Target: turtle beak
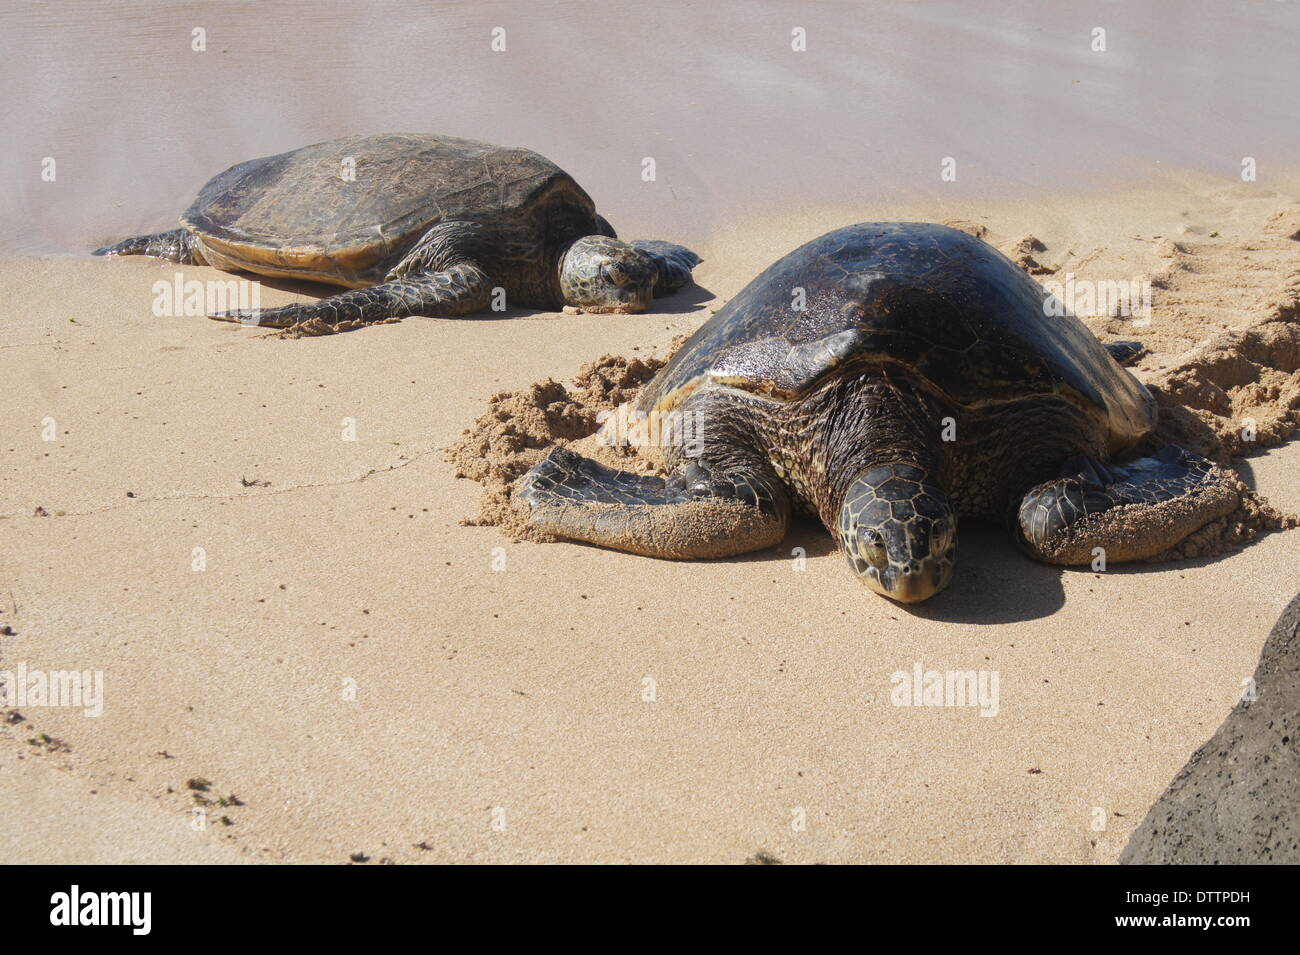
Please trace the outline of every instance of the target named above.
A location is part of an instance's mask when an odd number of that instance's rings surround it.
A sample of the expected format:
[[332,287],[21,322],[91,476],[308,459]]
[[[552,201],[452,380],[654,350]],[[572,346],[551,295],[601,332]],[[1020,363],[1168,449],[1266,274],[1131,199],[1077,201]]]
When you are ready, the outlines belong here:
[[609,296],[612,300],[609,310],[624,313],[644,312],[649,310],[653,295],[653,283],[639,282],[617,265],[606,267],[604,277]]
[[650,288],[644,288],[634,293],[630,298],[627,304],[627,312],[632,313],[640,313],[648,311],[651,305],[653,290]]
[[904,573],[895,565],[891,565],[881,573],[870,573],[859,576],[874,591],[899,603],[910,604],[922,602],[932,597],[947,586],[951,579],[953,567],[952,559],[928,558],[921,561],[919,568]]
[[621,290],[616,300],[605,306],[589,307],[585,311],[623,314],[642,313],[648,311],[652,300],[653,290],[649,288],[637,290]]
[[901,603],[907,604],[918,603],[928,599],[938,592],[942,587],[931,574],[920,573],[900,577],[886,594],[890,598]]
[[649,310],[647,305],[631,302],[623,303],[581,306],[565,305],[561,310],[566,314],[588,314],[623,315],[643,313]]

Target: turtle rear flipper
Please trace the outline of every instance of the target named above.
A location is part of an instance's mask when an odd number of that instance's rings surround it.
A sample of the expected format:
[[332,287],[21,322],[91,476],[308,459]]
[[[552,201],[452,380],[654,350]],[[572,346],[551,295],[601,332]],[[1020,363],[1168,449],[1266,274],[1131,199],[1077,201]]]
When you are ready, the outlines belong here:
[[313,302],[293,304],[271,309],[243,309],[208,315],[211,319],[274,328],[284,328],[290,336],[327,335],[414,315],[446,317],[477,311],[487,306],[491,296],[490,282],[482,269],[470,264],[460,264],[438,272],[410,274],[367,288],[356,289]]
[[1240,496],[1228,475],[1209,461],[1170,444],[1155,455],[1117,468],[1089,458],[1068,463],[1062,470],[1064,476],[1037,486],[1024,496],[1018,512],[1019,530],[1023,544],[1039,559],[1061,565],[1088,565],[1101,556],[1113,562],[1156,557],[1211,521],[1235,510]]
[[162,233],[131,237],[114,244],[96,249],[92,254],[97,256],[112,255],[142,255],[166,259],[180,264],[207,265],[195,234],[184,228]]
[[614,470],[563,448],[556,448],[524,476],[516,496],[529,508],[528,523],[532,529],[561,538],[586,542],[646,556],[681,559],[727,557],[778,544],[785,536],[790,514],[789,499],[775,475],[757,461],[744,471],[712,469],[704,461],[692,460],[666,480]]

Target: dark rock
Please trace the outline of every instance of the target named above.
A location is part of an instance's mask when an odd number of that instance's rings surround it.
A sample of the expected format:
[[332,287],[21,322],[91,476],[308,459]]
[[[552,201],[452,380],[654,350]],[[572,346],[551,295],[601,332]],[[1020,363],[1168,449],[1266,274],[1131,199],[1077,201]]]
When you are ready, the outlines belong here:
[[1122,864],[1215,864],[1300,863],[1300,598],[1292,599],[1269,636],[1254,676],[1256,700],[1241,700],[1210,740],[1195,752],[1136,830],[1118,861]]

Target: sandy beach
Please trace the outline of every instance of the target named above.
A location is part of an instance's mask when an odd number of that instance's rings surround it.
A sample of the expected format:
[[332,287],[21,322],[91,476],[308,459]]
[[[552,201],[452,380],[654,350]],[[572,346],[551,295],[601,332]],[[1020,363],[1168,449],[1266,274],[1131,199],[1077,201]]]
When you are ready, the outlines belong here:
[[[1297,4],[1231,0],[1052,5],[1026,0],[663,3],[484,0],[70,2],[0,9],[0,394],[0,863],[392,864],[427,863],[1056,863],[1225,860],[1289,859],[1295,815],[1272,811],[1295,794],[1294,660],[1299,531],[1300,443],[1300,127],[1295,120]],[[618,370],[659,362],[772,263],[805,242],[851,223],[897,220],[948,224],[982,238],[1053,290],[1102,342],[1139,339],[1147,349],[1131,368],[1161,405],[1160,437],[1229,464],[1256,496],[1181,545],[1182,560],[1066,570],[1028,559],[1001,528],[962,521],[954,582],[924,604],[896,605],[858,583],[822,524],[800,517],[781,546],[729,559],[669,562],[572,543],[524,541],[507,519],[513,475],[561,440],[604,455],[590,437],[549,433],[548,409],[585,421],[646,380]],[[700,254],[693,284],[636,315],[511,310],[456,319],[414,318],[314,339],[205,319],[205,294],[245,276],[147,258],[91,258],[94,247],[171,228],[206,181],[233,164],[341,137],[402,132],[464,137],[536,150],[573,176],[623,238],[671,240]],[[986,694],[973,705],[933,706],[898,689],[917,674],[970,674]],[[265,308],[313,300],[337,289],[274,278],[253,286]],[[1119,308],[1093,291],[1123,287],[1135,297]],[[1254,674],[1272,697],[1250,709]],[[1293,658],[1261,660],[1267,641]]]
[[[1282,227],[1299,207],[1300,173],[1249,184],[1206,173],[1171,170],[1091,191],[1031,192],[1013,199],[843,203],[744,219],[700,238],[696,287],[632,317],[513,312],[502,319],[416,319],[322,339],[282,340],[257,329],[151,313],[154,281],[221,277],[214,270],[151,261],[13,257],[1,261],[0,375],[7,381],[0,479],[0,669],[102,671],[103,714],[41,706],[6,709],[0,742],[0,861],[272,862],[743,862],[763,854],[787,862],[1114,862],[1150,804],[1237,702],[1274,619],[1296,592],[1296,532],[1274,532],[1219,558],[1065,571],[1026,560],[997,528],[963,527],[958,577],[931,603],[903,609],[856,585],[820,524],[800,522],[783,547],[731,560],[671,563],[570,544],[516,543],[493,527],[463,524],[478,511],[479,485],[456,477],[445,452],[485,410],[490,396],[551,378],[562,382],[602,355],[660,356],[775,258],[824,231],[866,218],[961,222],[987,230],[986,241],[1012,251],[1033,236],[1042,280],[1157,278],[1149,327],[1105,317],[1087,321],[1101,338],[1143,338],[1152,349],[1135,370],[1146,381],[1168,373],[1216,335],[1296,312],[1298,244]],[[891,706],[892,673],[922,668],[997,671],[998,711]],[[1300,444],[1290,441],[1239,460],[1242,477],[1281,510],[1300,512]],[[1250,396],[1261,416],[1286,414],[1287,392]],[[266,306],[304,299],[299,290],[264,286]]]

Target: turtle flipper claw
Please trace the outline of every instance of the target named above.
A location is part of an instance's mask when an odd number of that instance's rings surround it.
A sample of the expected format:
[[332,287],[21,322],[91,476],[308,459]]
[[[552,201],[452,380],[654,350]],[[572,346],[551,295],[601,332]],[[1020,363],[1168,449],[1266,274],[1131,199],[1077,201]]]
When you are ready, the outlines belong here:
[[280,308],[268,309],[240,309],[208,314],[208,318],[213,320],[267,328],[288,328],[297,322],[294,313],[295,305]]

